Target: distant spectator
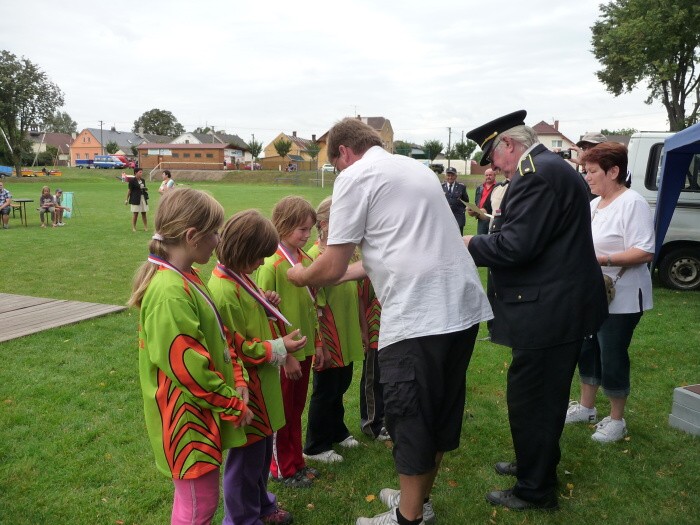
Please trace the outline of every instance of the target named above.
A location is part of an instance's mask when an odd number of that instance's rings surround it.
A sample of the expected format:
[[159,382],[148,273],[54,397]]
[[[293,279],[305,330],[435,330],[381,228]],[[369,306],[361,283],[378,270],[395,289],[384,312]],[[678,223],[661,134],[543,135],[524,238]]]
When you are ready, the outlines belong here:
[[[475,195],[475,204],[481,209],[483,213],[491,215],[492,213],[490,198],[491,192],[496,185],[495,182],[495,173],[493,169],[490,168],[485,170],[484,177],[484,182],[476,188]],[[471,216],[477,218],[477,235],[485,235],[489,233],[489,227],[490,219],[486,217],[482,219],[477,213],[471,210],[467,210],[467,213]]]
[[63,206],[61,201],[62,197],[62,191],[60,188],[56,188],[54,196],[54,209],[55,207],[54,216],[54,224],[57,226],[63,226],[65,225],[62,220],[63,218],[64,210],[70,211],[70,208]]
[[170,170],[164,170],[162,174],[162,182],[158,190],[160,194],[164,194],[167,191],[175,186],[175,182],[172,178]]
[[128,179],[128,189],[125,204],[131,204],[132,220],[132,231],[136,232],[136,224],[139,212],[141,213],[144,231],[147,231],[147,225],[148,199],[148,194],[145,182],[142,176],[143,170],[137,167],[134,171],[134,177]]
[[2,229],[9,229],[9,214],[12,209],[11,205],[12,203],[12,197],[10,192],[4,188],[4,184],[0,179],[0,215],[2,218]]
[[463,232],[466,220],[465,215],[466,203],[470,202],[465,185],[456,181],[457,175],[457,171],[453,166],[446,169],[446,181],[442,184],[442,188],[448,203],[458,225],[461,235]]
[[[590,132],[583,135],[580,141],[578,141],[576,145],[571,147],[572,150],[576,151],[578,156],[570,159],[573,163],[577,165],[577,171],[581,171],[585,180],[586,171],[583,162],[583,156],[585,152],[599,144],[607,141],[608,140],[606,136],[600,133]],[[597,197],[593,194],[587,182],[587,189],[589,200],[589,202]]]
[[[49,220],[52,220],[52,226],[57,226],[55,219],[55,204],[53,196],[51,195],[49,186],[44,186],[39,200],[39,207],[41,223],[41,227],[45,228]],[[46,217],[46,214],[49,214],[50,219]]]

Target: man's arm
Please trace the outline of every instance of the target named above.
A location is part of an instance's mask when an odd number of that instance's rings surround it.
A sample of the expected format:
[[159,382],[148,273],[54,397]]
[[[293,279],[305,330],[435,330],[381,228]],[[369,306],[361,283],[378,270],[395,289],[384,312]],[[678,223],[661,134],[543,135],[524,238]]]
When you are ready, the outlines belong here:
[[288,270],[287,275],[288,280],[297,286],[304,286],[308,285],[317,287],[335,284],[339,279],[345,275],[350,260],[354,252],[355,248],[354,244],[346,243],[348,244],[329,245],[323,253],[309,267],[304,267],[300,264],[297,264]]

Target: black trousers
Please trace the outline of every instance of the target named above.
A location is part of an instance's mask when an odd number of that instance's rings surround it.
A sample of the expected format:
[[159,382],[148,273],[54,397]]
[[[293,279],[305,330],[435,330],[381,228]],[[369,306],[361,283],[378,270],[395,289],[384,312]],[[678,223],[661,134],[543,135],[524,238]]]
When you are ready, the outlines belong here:
[[343,396],[350,386],[353,374],[353,364],[351,363],[345,367],[333,368],[313,373],[313,392],[309,401],[306,441],[304,449],[304,453],[308,455],[315,455],[331,449],[333,444],[341,442],[351,434],[344,422],[344,415]]
[[517,464],[517,481],[512,490],[516,496],[529,502],[541,502],[549,500],[556,495],[557,485],[556,469],[561,457],[559,442],[563,430],[572,380],[580,352],[582,341],[578,341],[547,348],[535,349],[512,349],[513,358],[508,373],[507,398],[509,419]]
[[383,386],[380,382],[380,373],[378,359],[378,352],[376,348],[371,348],[367,350],[363,364],[360,388],[360,405],[361,429],[363,433],[373,438],[378,436],[384,424]]
[[461,235],[464,235],[464,229],[466,222],[465,212],[464,211],[458,212],[453,211],[453,214],[458,225]]

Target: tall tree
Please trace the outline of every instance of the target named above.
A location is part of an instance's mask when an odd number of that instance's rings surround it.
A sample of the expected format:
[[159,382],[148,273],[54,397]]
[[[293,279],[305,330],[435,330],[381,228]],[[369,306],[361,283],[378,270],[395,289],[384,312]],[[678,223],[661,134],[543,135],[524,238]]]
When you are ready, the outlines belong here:
[[[698,121],[698,110],[700,106],[700,77],[695,67],[700,63],[700,5],[697,0],[613,0],[606,5],[601,5],[601,17],[592,28],[593,53],[604,68],[596,73],[608,91],[616,96],[633,90],[642,80],[646,81],[649,92],[647,104],[659,99],[666,109],[671,131],[678,131]],[[686,101],[691,108],[686,110]]]
[[[317,142],[313,141],[307,145],[306,149],[306,153],[310,156],[313,161],[316,161],[318,155],[320,151],[321,147]],[[316,169],[318,169],[318,163],[316,162]]]
[[8,51],[2,50],[0,54],[0,129],[0,146],[7,151],[6,157],[10,158],[16,170],[17,175],[21,177],[22,151],[26,150],[27,134],[32,125],[38,125],[52,115],[64,102],[63,94],[56,84],[50,81],[45,73],[36,65],[24,57],[20,59]]
[[174,137],[185,132],[185,128],[181,125],[170,111],[157,109],[152,109],[141,115],[134,123],[133,132],[140,132]]
[[467,138],[466,142],[464,141],[459,142],[454,145],[454,149],[458,157],[459,158],[465,161],[469,159],[476,148],[477,144],[473,141]]
[[424,152],[427,158],[432,162],[443,149],[444,147],[443,143],[438,140],[429,140],[424,142],[423,147]]
[[292,142],[281,137],[273,143],[273,147],[274,147],[278,155],[283,158],[287,156],[292,146]]
[[67,112],[57,111],[48,118],[44,120],[42,130],[46,132],[61,133],[71,134],[77,132],[77,122],[74,121]]
[[111,141],[106,144],[105,149],[108,154],[113,154],[117,152],[120,149],[118,144],[113,141]]
[[254,138],[248,143],[250,150],[251,154],[255,162],[256,161],[257,161],[261,152],[263,148],[263,146],[261,142],[254,139]]

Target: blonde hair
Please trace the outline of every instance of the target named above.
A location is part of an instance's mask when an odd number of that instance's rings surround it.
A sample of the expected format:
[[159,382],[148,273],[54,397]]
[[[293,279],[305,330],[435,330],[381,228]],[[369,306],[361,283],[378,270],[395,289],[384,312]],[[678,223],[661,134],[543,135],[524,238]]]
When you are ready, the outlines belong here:
[[251,266],[256,261],[264,257],[268,257],[274,254],[277,248],[279,241],[278,233],[271,221],[264,217],[258,210],[246,210],[237,213],[230,218],[223,227],[221,240],[216,249],[217,258],[222,264],[234,271],[240,271]]
[[303,224],[310,217],[315,224],[316,220],[316,212],[310,203],[305,198],[298,196],[287,196],[280,200],[274,207],[272,211],[272,221],[281,239],[289,236],[297,228]]
[[[317,227],[319,241],[323,241],[327,240],[328,231],[330,214],[330,210],[332,202],[332,197],[330,196],[323,199],[318,206],[316,212],[316,229]],[[325,228],[321,225],[322,221],[326,223]]]
[[50,187],[48,186],[43,186],[42,189],[42,194],[43,196],[44,192],[48,192],[50,195]]
[[[222,225],[224,218],[224,209],[212,196],[204,192],[189,188],[177,188],[166,193],[160,202],[155,218],[155,238],[149,242],[149,252],[164,259],[168,260],[168,248],[181,245],[188,229],[192,228],[196,230],[193,240],[197,240],[218,230]],[[129,306],[140,307],[145,292],[158,267],[147,261],[137,270],[133,281],[132,294],[128,302]]]

